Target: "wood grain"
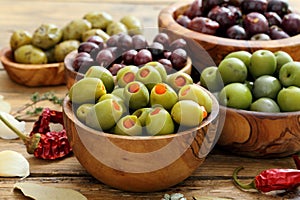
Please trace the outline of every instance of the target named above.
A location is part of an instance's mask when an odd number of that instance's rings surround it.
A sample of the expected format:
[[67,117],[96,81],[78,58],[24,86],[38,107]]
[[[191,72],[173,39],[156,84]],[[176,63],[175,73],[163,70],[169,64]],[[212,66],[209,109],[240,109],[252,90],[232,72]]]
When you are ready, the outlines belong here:
[[[191,176],[179,184],[170,188],[158,192],[150,193],[138,193],[126,192],[114,189],[100,182],[91,176],[78,161],[74,155],[53,162],[37,159],[27,153],[24,145],[21,140],[6,140],[0,139],[0,150],[14,150],[23,154],[28,160],[30,164],[31,172],[30,176],[23,180],[19,178],[6,178],[0,177],[0,198],[10,200],[23,200],[27,199],[19,191],[13,190],[13,184],[20,181],[25,181],[57,187],[62,187],[75,189],[85,195],[88,199],[111,200],[115,199],[138,200],[146,199],[153,200],[160,200],[165,193],[169,193],[179,192],[185,195],[187,199],[192,200],[193,196],[201,197],[205,196],[220,197],[231,199],[249,199],[272,200],[295,199],[300,196],[299,192],[273,196],[257,193],[241,191],[232,183],[232,173],[235,168],[243,165],[246,169],[241,171],[239,177],[243,182],[248,183],[257,174],[264,169],[273,168],[295,168],[295,164],[290,157],[266,159],[251,158],[242,156],[238,156],[231,153],[216,146],[203,163],[201,167],[197,168]],[[46,0],[42,1],[26,0],[18,0],[14,1],[6,0],[0,0],[0,48],[7,47],[9,38],[12,30],[21,29],[32,31],[39,25],[44,22],[53,22],[60,26],[62,26],[71,20],[81,16],[88,11],[97,10],[104,10],[112,13],[117,20],[123,15],[129,13],[133,13],[141,18],[148,27],[157,27],[157,16],[161,9],[176,1],[170,0],[139,0],[135,1],[129,0],[106,0],[102,1],[94,0],[81,1],[77,0]],[[15,110],[20,106],[30,101],[30,95],[36,92],[42,93],[52,91],[62,97],[66,95],[68,91],[66,85],[31,88],[13,82],[8,76],[6,71],[0,66],[0,93],[12,105],[12,109]],[[48,106],[52,108],[60,110],[61,108],[42,101],[42,106]],[[26,125],[26,133],[30,132],[33,124],[31,120]],[[300,1],[294,0],[289,0],[290,4],[297,5],[300,9]]]

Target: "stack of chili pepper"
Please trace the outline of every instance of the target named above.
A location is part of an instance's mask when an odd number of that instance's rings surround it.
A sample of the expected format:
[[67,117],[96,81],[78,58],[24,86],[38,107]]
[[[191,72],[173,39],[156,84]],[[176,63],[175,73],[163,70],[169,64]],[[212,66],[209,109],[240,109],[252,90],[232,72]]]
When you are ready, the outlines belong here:
[[299,186],[300,186],[300,159],[298,155],[293,155],[293,158],[295,162],[297,169],[268,169],[263,171],[255,177],[255,178],[251,183],[247,184],[242,184],[242,183],[238,181],[237,176],[238,172],[244,167],[239,167],[235,169],[233,175],[233,179],[236,185],[243,189],[255,189],[264,193],[273,191],[278,190],[283,190],[290,191],[294,189]]
[[10,124],[7,120],[0,115],[0,119],[21,138],[24,142],[26,146],[28,153],[32,154],[36,157],[39,158],[52,160],[63,157],[69,154],[72,150],[68,140],[66,132],[64,128],[60,131],[50,131],[50,123],[58,123],[63,125],[63,117],[62,112],[48,109],[50,108],[45,108],[42,113],[34,124],[33,128],[29,136],[26,136],[17,129]]

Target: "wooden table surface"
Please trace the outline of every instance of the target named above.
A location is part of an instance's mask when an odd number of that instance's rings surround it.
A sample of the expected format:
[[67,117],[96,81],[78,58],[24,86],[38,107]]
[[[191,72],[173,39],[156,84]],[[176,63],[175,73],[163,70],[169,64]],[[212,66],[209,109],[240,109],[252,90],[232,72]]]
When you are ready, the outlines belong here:
[[[138,199],[161,199],[165,193],[173,193],[178,192],[184,194],[187,199],[193,199],[193,197],[198,197],[198,199],[205,199],[204,196],[215,197],[230,199],[297,199],[294,194],[289,194],[273,196],[262,194],[255,192],[247,192],[239,190],[232,182],[232,172],[237,167],[243,165],[246,169],[240,173],[240,177],[245,183],[251,181],[254,176],[264,169],[273,168],[295,168],[295,165],[291,157],[272,159],[260,159],[241,157],[223,151],[217,147],[209,154],[204,164],[195,171],[193,175],[181,183],[171,188],[162,191],[151,193],[134,193],[121,191],[110,187],[103,184],[88,174],[73,155],[61,160],[51,161],[40,160],[28,154],[21,140],[6,140],[0,139],[0,150],[13,150],[22,153],[30,164],[30,168],[31,172],[30,176],[21,181],[36,183],[56,187],[71,188],[80,192],[89,199],[125,199],[129,200]],[[142,19],[145,27],[157,27],[157,17],[160,10],[171,3],[175,2],[175,0],[122,0],[80,0],[45,0],[41,1],[31,0],[0,0],[0,49],[8,46],[10,36],[13,30],[22,29],[32,31],[42,23],[54,23],[61,27],[73,19],[80,18],[86,13],[90,11],[107,11],[116,19],[127,14],[134,14]],[[65,96],[67,92],[66,86],[44,87],[29,88],[12,82],[1,65],[0,68],[0,93],[12,106],[12,111],[17,110],[20,106],[30,102],[30,96],[35,92],[43,93],[51,91],[61,97]],[[21,193],[13,189],[13,184],[21,180],[18,178],[0,178],[0,199],[26,199]],[[61,110],[61,107],[45,102],[40,105],[59,110]],[[26,133],[32,129],[33,121],[26,121]],[[292,5],[300,9],[300,4],[298,0],[289,0]],[[298,200],[300,195],[298,191]]]

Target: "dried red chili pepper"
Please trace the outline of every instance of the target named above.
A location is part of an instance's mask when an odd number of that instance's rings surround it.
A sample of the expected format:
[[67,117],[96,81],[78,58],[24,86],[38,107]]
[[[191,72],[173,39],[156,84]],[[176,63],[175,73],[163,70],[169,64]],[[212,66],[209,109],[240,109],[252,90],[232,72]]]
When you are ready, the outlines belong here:
[[63,124],[62,112],[58,111],[51,110],[46,107],[43,112],[39,118],[35,123],[31,132],[29,136],[26,136],[17,129],[10,124],[7,120],[0,115],[0,119],[21,138],[26,146],[28,153],[33,154],[38,158],[54,160],[53,159],[61,158],[69,154],[72,150],[69,143],[65,129],[63,129],[60,131],[50,131],[50,122]]
[[251,183],[247,184],[243,184],[238,181],[237,176],[238,172],[244,167],[240,167],[236,169],[235,168],[233,175],[233,179],[234,181],[240,188],[245,189],[255,189],[262,192],[268,192],[276,190],[291,190],[295,188],[300,185],[300,170],[294,169],[268,169],[263,171],[258,175],[255,178]]
[[293,155],[292,157],[296,165],[296,167],[299,171],[300,169],[300,160],[299,156],[300,154],[298,155]]

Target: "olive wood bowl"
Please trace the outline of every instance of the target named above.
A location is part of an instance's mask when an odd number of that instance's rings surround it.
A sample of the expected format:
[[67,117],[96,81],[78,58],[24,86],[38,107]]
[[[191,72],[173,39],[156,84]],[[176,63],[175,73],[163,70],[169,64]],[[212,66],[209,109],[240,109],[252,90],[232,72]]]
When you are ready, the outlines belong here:
[[64,76],[64,62],[57,63],[41,64],[26,64],[16,63],[13,59],[12,52],[10,48],[3,48],[1,52],[0,56],[2,64],[4,67],[8,75],[13,81],[22,85],[31,87],[44,86],[49,86],[60,85],[65,83]]
[[[269,113],[234,109],[232,108],[225,108],[224,106],[220,106],[220,112],[226,113],[225,121],[224,122],[221,135],[218,141],[218,146],[239,155],[259,158],[284,157],[294,154],[300,151],[300,111],[294,112]],[[226,110],[226,112],[222,111]]]
[[[300,49],[300,34],[292,37],[278,40],[261,41],[239,40],[220,37],[201,33],[194,31],[184,27],[177,23],[175,19],[181,14],[183,14],[188,8],[192,1],[179,1],[161,10],[158,17],[158,22],[159,28],[167,30],[175,34],[175,37],[183,37],[191,39],[195,41],[205,49],[209,54],[214,61],[217,66],[225,56],[231,52],[242,50],[253,52],[259,49],[265,49],[269,50],[273,52],[280,50],[284,51],[290,54],[294,60],[300,60],[299,47]],[[197,50],[190,49],[196,55]],[[192,59],[193,64],[197,62]],[[197,61],[201,63],[201,60]]]
[[[77,53],[77,50],[74,50],[67,55],[64,60],[65,68],[65,76],[67,88],[70,89],[71,87],[74,83],[75,82],[83,78],[84,76],[84,74],[76,71],[74,69],[72,66],[74,59]],[[188,74],[191,74],[192,70],[192,63],[190,58],[188,58],[187,63],[180,71],[184,72]]]
[[149,192],[162,190],[177,184],[189,177],[203,162],[216,143],[219,137],[219,133],[217,128],[219,123],[219,104],[213,95],[207,91],[213,99],[213,106],[212,111],[206,119],[197,127],[186,130],[178,133],[160,136],[125,136],[112,134],[98,131],[87,126],[80,122],[74,113],[73,107],[68,96],[64,98],[63,111],[64,123],[69,140],[73,150],[74,154],[84,168],[93,176],[100,181],[110,186],[121,190],[137,192]]

